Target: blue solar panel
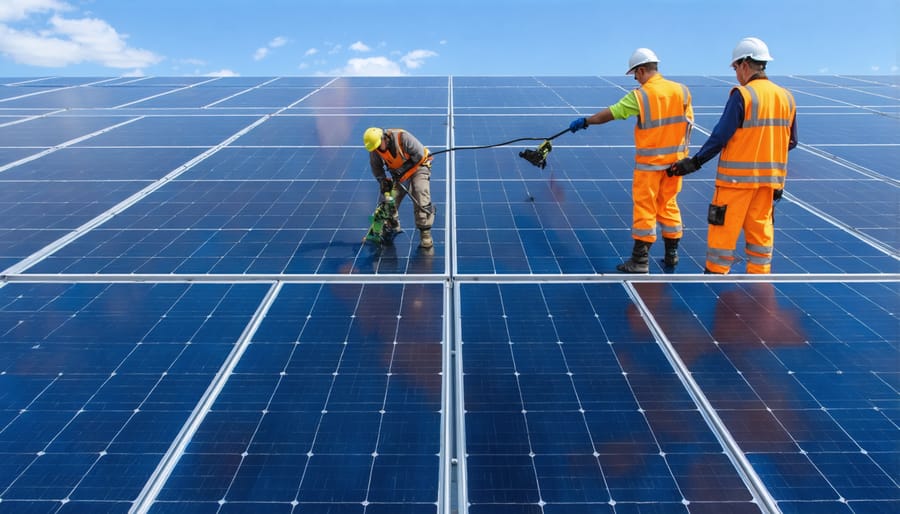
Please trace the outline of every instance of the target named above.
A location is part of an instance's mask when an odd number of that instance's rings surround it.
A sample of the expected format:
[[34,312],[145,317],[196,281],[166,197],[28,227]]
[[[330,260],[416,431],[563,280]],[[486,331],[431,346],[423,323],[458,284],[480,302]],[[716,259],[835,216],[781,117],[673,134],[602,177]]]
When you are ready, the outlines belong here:
[[[409,233],[399,235],[392,247],[378,251],[362,243],[368,218],[375,206],[378,185],[370,178],[364,186],[358,181],[239,181],[203,182],[181,181],[171,183],[153,195],[157,201],[146,199],[98,229],[94,230],[32,268],[32,272],[98,273],[347,273],[436,273],[444,270],[440,228],[435,230],[438,247],[427,252],[417,248],[418,240],[414,232],[411,208],[401,203],[401,222]],[[432,193],[436,199],[443,197],[442,182],[433,181]],[[436,201],[437,208],[442,210],[442,202]]]
[[199,146],[209,147],[221,143],[227,138],[254,122],[256,117],[239,115],[218,117],[201,115],[172,117],[165,116],[145,117],[113,131],[98,135],[78,144],[82,146]]
[[258,304],[267,285],[8,284],[0,289],[0,359],[4,364],[1,379],[5,417],[0,443],[9,458],[4,468],[1,497],[5,509],[31,512],[86,508],[102,503],[111,511],[125,512],[143,487],[187,417],[211,381]]
[[[140,181],[149,181],[158,180],[202,152],[199,148],[63,148],[37,159],[12,167],[0,174],[0,182],[30,180],[45,182],[92,181],[101,184],[106,184],[129,180]],[[21,154],[20,158],[37,153],[35,149],[26,154]],[[138,184],[136,190],[147,184]]]
[[278,87],[271,86],[263,88],[255,89],[248,91],[245,90],[238,95],[220,99],[213,107],[217,109],[232,108],[263,107],[269,107],[273,109],[281,108],[286,105],[291,105],[316,90],[312,87]]
[[391,511],[412,505],[422,512],[436,512],[440,476],[442,391],[441,323],[432,321],[441,315],[443,288],[438,284],[424,285],[288,285],[282,290],[231,379],[165,485],[152,512],[168,512],[175,502],[196,511],[219,504],[239,504],[245,512],[274,507],[290,511],[292,504],[304,512],[324,503],[361,512],[367,504]]
[[238,94],[246,90],[246,86],[237,85],[224,87],[210,87],[198,86],[172,92],[167,92],[158,96],[138,100],[134,102],[129,102],[129,107],[146,108],[156,108],[203,107],[215,105],[220,101]]
[[[867,448],[872,436],[855,439],[853,434],[861,432],[857,419],[871,419],[876,431],[883,431],[890,418],[880,410],[896,404],[897,390],[884,376],[896,375],[896,363],[873,360],[867,355],[896,356],[898,342],[889,327],[898,321],[890,306],[898,304],[897,289],[888,284],[719,284],[705,286],[713,295],[686,294],[686,285],[638,284],[635,289],[647,299],[650,310],[677,351],[772,494],[786,512],[812,512],[858,502],[861,511],[879,504],[896,506],[900,495],[891,470],[880,463],[896,458],[895,448],[887,449],[880,442]],[[710,358],[720,365],[704,364]]]
[[[752,497],[689,397],[621,285],[517,285],[464,285],[461,293],[462,359],[467,491],[470,512],[492,512],[501,504],[583,509],[636,508],[646,502],[670,509],[698,502],[716,503],[723,512],[733,504],[746,509]],[[569,339],[554,333],[567,325],[576,325],[594,334],[590,340]],[[545,325],[549,335],[534,329]],[[529,327],[528,332],[518,332],[515,327]],[[490,337],[483,329],[492,328]]]
[[[742,242],[731,277],[705,277],[707,208],[713,192],[715,159],[685,181],[679,197],[685,228],[677,271],[663,270],[661,243],[651,248],[651,281],[613,271],[630,251],[633,122],[612,123],[554,139],[546,169],[534,168],[517,154],[566,128],[573,118],[597,112],[637,86],[632,76],[604,77],[61,77],[4,79],[0,110],[0,387],[0,512],[118,513],[316,513],[405,514],[467,512],[558,514],[894,512],[900,503],[898,444],[897,236],[897,77],[772,77],[798,98],[800,147],[791,152],[785,198],[776,207],[774,273],[755,283],[743,275]],[[437,214],[434,250],[420,250],[410,205],[401,206],[402,233],[392,246],[379,249],[362,242],[378,195],[359,137],[367,126],[407,128],[434,151],[530,138],[505,147],[438,154],[431,183]],[[691,143],[695,152],[719,118],[734,76],[672,77],[691,86],[697,120]]]
[[78,117],[74,116],[63,119],[58,117],[41,117],[22,123],[0,127],[0,138],[5,146],[28,147],[49,147],[61,144],[93,132],[113,126],[127,120],[129,118],[111,116],[97,117]]
[[350,115],[342,112],[332,115],[283,115],[275,117],[257,127],[237,140],[235,144],[249,146],[311,146],[315,147],[348,146],[358,150],[361,148],[361,135],[368,127],[377,126],[388,128],[402,128],[411,132],[425,145],[431,147],[438,147],[446,142],[446,115],[372,115],[368,114]]

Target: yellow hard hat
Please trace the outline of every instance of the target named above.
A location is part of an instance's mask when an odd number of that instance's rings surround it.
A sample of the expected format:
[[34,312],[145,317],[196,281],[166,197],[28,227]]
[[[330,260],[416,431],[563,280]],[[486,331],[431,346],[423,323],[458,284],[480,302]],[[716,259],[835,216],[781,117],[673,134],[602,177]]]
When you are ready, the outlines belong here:
[[383,129],[375,127],[370,127],[365,131],[363,139],[366,150],[370,152],[375,150],[381,145],[383,134]]

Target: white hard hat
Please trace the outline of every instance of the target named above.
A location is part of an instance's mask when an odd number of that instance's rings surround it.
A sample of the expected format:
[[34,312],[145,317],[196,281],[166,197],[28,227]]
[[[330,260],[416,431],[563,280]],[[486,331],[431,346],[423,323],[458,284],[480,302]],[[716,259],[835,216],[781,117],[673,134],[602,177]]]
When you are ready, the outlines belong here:
[[636,67],[643,64],[650,63],[658,63],[659,59],[653,51],[647,48],[638,48],[633,53],[629,59],[628,64],[629,68],[625,75],[633,74]]
[[772,61],[773,59],[769,52],[767,45],[760,39],[753,37],[747,37],[738,42],[732,53],[732,65],[737,60],[749,57],[751,60],[764,62]]

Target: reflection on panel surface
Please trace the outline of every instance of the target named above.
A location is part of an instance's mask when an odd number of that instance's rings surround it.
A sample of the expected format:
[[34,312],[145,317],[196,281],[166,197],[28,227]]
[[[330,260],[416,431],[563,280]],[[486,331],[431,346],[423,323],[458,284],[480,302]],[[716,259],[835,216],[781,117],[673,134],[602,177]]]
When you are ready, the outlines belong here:
[[442,331],[443,288],[440,284],[344,285],[285,285],[241,360],[150,512],[202,511],[223,504],[248,513],[268,510],[311,512],[436,512],[441,457]]
[[523,284],[519,285],[467,284],[461,290],[461,325],[467,491],[470,512],[496,512],[504,507],[516,512],[638,512],[643,506],[663,512],[685,512],[697,505],[700,512],[758,512],[750,494],[655,341],[642,316],[620,284]]
[[[713,194],[715,160],[684,180],[679,200],[685,230],[676,271],[661,269],[662,242],[651,247],[651,282],[614,271],[631,250],[633,121],[612,123],[556,138],[545,169],[535,168],[517,154],[615,101],[636,85],[631,76],[599,77],[162,77],[6,79],[0,95],[0,272],[0,382],[0,512],[115,513],[128,511],[243,334],[249,344],[180,455],[171,455],[174,472],[145,503],[154,514],[243,512],[405,514],[458,512],[568,514],[757,514],[762,509],[673,364],[679,358],[784,514],[895,512],[898,508],[898,265],[896,77],[774,77],[796,91],[801,145],[790,156],[785,198],[776,207],[772,283],[749,283],[739,239],[735,275],[704,282],[708,204]],[[533,137],[504,147],[443,153],[434,158],[431,191],[437,210],[433,250],[420,250],[409,201],[399,209],[404,234],[381,250],[361,243],[379,195],[360,136],[368,126],[407,128],[433,151]],[[691,150],[697,151],[720,116],[735,77],[674,77],[690,86],[697,115]],[[267,304],[267,290],[279,293],[257,326],[252,314]],[[453,410],[464,431],[446,420]],[[453,386],[462,394],[447,406]]]
[[8,284],[0,289],[0,379],[2,428],[0,434],[4,463],[0,468],[0,504],[7,512],[54,512],[58,509],[86,512],[127,512],[226,358],[268,288],[264,285],[106,284]]

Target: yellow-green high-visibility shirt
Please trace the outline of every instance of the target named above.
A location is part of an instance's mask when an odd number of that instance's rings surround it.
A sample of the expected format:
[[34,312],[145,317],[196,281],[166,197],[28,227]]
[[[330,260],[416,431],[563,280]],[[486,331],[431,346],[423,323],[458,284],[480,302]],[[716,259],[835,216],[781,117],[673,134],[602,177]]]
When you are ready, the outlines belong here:
[[636,95],[636,91],[630,91],[615,104],[609,107],[614,119],[620,120],[639,115],[640,110]]

